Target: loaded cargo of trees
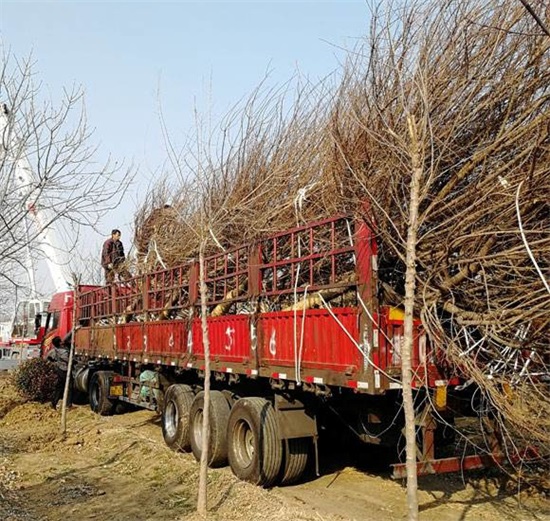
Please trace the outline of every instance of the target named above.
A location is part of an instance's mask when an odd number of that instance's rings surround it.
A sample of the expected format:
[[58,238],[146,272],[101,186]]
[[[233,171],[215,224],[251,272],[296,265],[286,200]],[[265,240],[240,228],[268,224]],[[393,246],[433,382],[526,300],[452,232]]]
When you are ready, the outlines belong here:
[[[200,127],[193,146],[170,156],[172,168],[148,196],[136,218],[136,243],[142,255],[138,270],[148,271],[157,266],[175,266],[190,258],[197,258],[205,238],[211,255],[289,228],[321,220],[330,215],[352,215],[370,225],[378,244],[376,295],[380,306],[402,308],[405,290],[405,241],[407,234],[413,156],[421,167],[416,269],[415,311],[432,342],[475,397],[475,406],[498,420],[500,434],[515,458],[521,456],[519,447],[531,446],[546,455],[550,448],[549,353],[550,289],[548,278],[550,208],[549,141],[549,38],[521,3],[469,0],[462,2],[410,2],[405,6],[387,2],[372,14],[371,32],[333,77],[316,85],[300,82],[292,96],[288,89],[270,90],[263,86],[222,122],[217,140]],[[412,149],[409,121],[417,122],[417,141]],[[350,283],[342,272],[339,283]],[[304,298],[322,300],[308,292]],[[543,24],[547,18],[537,9]]]

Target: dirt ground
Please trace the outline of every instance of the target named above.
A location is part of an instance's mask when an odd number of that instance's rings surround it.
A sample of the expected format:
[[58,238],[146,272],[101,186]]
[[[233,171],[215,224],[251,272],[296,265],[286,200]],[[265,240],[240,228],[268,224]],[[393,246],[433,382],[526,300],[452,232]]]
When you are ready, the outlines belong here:
[[[76,406],[68,412],[68,436],[64,439],[59,435],[60,415],[46,404],[23,403],[9,383],[5,372],[0,374],[0,521],[52,521],[93,520],[126,521],[197,521],[201,518],[195,513],[198,467],[192,455],[174,453],[164,446],[158,416],[148,411],[140,411],[109,417],[96,416],[85,406]],[[368,520],[385,521],[406,519],[405,484],[390,479],[386,471],[361,470],[348,466],[349,454],[334,453],[322,463],[325,471],[318,479],[311,475],[302,483],[295,486],[265,490],[237,480],[228,468],[210,470],[209,475],[209,519],[223,521],[263,520],[278,521],[317,521]],[[515,491],[486,472],[468,476],[448,475],[421,479],[419,496],[422,521],[509,520],[513,521],[550,520],[550,506],[542,494],[533,495]]]

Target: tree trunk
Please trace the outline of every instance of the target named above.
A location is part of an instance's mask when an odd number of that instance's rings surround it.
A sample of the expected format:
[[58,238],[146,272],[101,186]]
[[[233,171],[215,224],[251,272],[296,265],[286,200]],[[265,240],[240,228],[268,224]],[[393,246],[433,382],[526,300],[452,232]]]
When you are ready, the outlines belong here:
[[203,339],[205,367],[204,368],[204,395],[201,456],[200,465],[197,510],[200,515],[206,516],[207,512],[207,481],[209,434],[210,383],[210,349],[207,319],[207,289],[205,281],[204,250],[204,243],[202,243],[199,252],[199,269],[201,308],[201,320]]
[[412,172],[410,188],[409,215],[406,249],[406,261],[404,338],[401,355],[402,367],[403,403],[405,418],[406,455],[407,495],[408,517],[409,521],[418,521],[416,436],[415,415],[412,385],[412,372],[413,326],[416,268],[415,264],[418,221],[419,191],[422,174],[422,165],[417,136],[416,123],[413,116],[409,116],[408,123],[411,142],[411,154]]
[[76,325],[76,315],[79,281],[76,275],[72,278],[74,282],[73,297],[72,324],[71,337],[71,343],[65,384],[61,412],[61,433],[64,437],[66,435],[67,425],[66,418],[67,404],[71,380],[72,374],[72,368],[74,356],[74,344]]

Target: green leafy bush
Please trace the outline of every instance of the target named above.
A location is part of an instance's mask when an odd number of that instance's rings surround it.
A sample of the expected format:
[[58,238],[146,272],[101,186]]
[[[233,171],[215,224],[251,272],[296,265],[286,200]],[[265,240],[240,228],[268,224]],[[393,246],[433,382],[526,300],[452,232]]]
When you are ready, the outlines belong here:
[[51,399],[58,379],[56,369],[54,364],[40,358],[35,358],[24,361],[20,364],[16,370],[14,376],[14,383],[19,392],[26,398],[33,401],[45,402]]

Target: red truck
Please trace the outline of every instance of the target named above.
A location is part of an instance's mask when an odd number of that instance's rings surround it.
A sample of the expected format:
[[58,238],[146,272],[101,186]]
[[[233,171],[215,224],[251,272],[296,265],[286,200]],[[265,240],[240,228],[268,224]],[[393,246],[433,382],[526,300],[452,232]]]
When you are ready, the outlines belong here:
[[[301,477],[311,456],[318,463],[318,437],[322,424],[342,421],[362,442],[401,448],[403,424],[400,371],[404,316],[402,310],[379,304],[380,289],[376,240],[366,222],[349,216],[340,216],[288,230],[205,258],[208,320],[212,377],[209,462],[212,467],[228,463],[238,478],[264,486],[291,483]],[[164,439],[172,449],[190,451],[199,459],[203,403],[204,357],[198,261],[190,261],[179,266],[141,275],[124,282],[102,287],[81,287],[76,305],[77,324],[74,341],[77,364],[74,373],[76,388],[88,394],[91,409],[104,416],[127,403],[161,412]],[[446,420],[451,424],[456,410],[447,404],[460,380],[447,373],[440,348],[429,341],[420,321],[415,321],[413,358],[415,395],[418,409],[419,448],[418,473],[442,472],[482,466],[480,456],[435,459],[435,441]],[[72,293],[55,294],[49,309],[46,343],[55,335],[71,332]],[[404,476],[404,464],[394,465],[394,476]]]
[[5,358],[15,360],[14,364],[26,359],[40,356],[42,342],[44,338],[45,330],[45,325],[47,314],[46,310],[50,303],[35,299],[20,301],[17,306],[15,314],[12,321],[2,324],[5,333],[0,339],[0,359]]

